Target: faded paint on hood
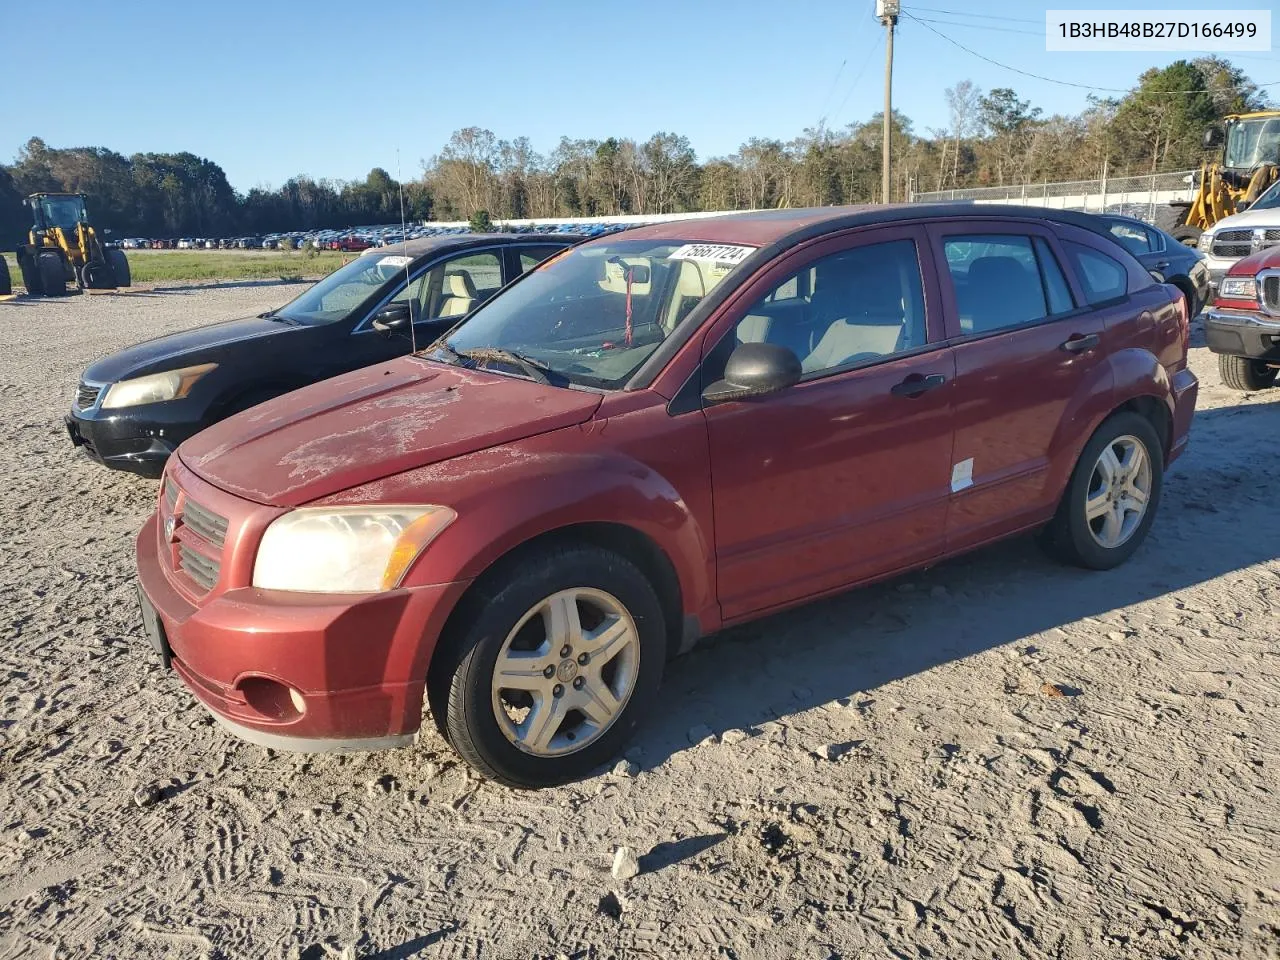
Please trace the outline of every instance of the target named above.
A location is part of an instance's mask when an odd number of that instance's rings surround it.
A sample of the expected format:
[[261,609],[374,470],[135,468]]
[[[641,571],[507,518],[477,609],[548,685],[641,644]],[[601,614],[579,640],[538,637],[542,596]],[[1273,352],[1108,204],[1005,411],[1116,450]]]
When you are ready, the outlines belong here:
[[598,394],[543,385],[526,380],[407,357],[308,386],[219,422],[183,443],[177,452],[184,464],[204,479],[229,492],[267,505],[296,506],[371,481],[588,420],[602,400]]

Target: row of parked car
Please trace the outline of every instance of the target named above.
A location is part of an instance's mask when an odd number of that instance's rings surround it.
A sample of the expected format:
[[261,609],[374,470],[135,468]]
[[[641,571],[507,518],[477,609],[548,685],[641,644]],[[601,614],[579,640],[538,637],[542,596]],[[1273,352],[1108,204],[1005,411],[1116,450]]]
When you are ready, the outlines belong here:
[[[289,240],[297,250],[309,246],[317,249],[356,252],[375,247],[386,247],[409,240],[440,236],[466,235],[472,231],[466,226],[432,226],[424,225],[402,229],[399,225],[356,228],[348,230],[299,231],[258,236],[211,238],[178,238],[154,239],[130,237],[117,242],[126,249],[278,249]],[[597,236],[625,229],[624,225],[605,223],[552,223],[512,227],[507,232],[518,234]]]
[[[1098,571],[1124,562],[1143,542],[1157,512],[1164,470],[1186,449],[1199,384],[1187,365],[1190,317],[1208,288],[1199,256],[1135,221],[1040,209],[959,205],[769,211],[654,224],[603,237],[457,234],[411,240],[395,252],[372,247],[286,305],[257,316],[152,340],[98,361],[85,372],[66,425],[73,442],[103,464],[162,477],[155,511],[136,541],[143,624],[156,653],[228,730],[262,745],[291,750],[376,749],[410,743],[427,711],[455,749],[487,777],[525,788],[579,778],[614,757],[656,699],[665,660],[705,635],[847,587],[929,564],[1010,535],[1033,532],[1053,556]],[[1269,277],[1227,286],[1244,325],[1274,324],[1263,362],[1279,364],[1280,318],[1267,320]]]

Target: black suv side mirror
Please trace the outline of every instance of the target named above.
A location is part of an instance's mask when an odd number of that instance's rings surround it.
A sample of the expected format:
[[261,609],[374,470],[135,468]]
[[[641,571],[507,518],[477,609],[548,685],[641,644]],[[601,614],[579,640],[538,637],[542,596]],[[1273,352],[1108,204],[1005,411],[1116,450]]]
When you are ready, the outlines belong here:
[[747,342],[739,345],[730,356],[726,364],[724,378],[704,388],[702,396],[705,401],[715,403],[764,395],[780,391],[799,382],[803,373],[800,360],[792,350],[781,345],[758,342]]
[[411,321],[412,312],[410,304],[406,302],[400,302],[387,305],[380,309],[374,316],[371,326],[380,333],[386,335],[407,330]]

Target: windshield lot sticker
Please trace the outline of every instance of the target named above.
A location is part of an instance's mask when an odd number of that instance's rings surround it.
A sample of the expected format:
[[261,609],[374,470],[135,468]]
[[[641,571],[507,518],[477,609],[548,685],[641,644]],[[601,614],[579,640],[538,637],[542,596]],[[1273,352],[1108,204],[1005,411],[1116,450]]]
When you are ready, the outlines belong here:
[[412,258],[407,256],[383,256],[378,262],[378,266],[385,266],[404,267],[412,264]]
[[717,244],[695,243],[682,246],[669,255],[669,260],[685,260],[737,265],[747,258],[756,248],[748,246]]
[[973,458],[969,458],[954,465],[951,482],[951,489],[954,494],[973,485],[972,473],[973,469]]

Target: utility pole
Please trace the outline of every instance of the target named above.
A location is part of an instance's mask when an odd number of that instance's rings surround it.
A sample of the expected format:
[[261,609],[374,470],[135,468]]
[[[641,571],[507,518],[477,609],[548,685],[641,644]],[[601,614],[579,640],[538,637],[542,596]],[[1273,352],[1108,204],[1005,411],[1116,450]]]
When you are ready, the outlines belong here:
[[884,97],[882,175],[882,203],[891,203],[891,173],[892,77],[894,30],[900,11],[900,0],[876,0],[876,16],[887,29]]

